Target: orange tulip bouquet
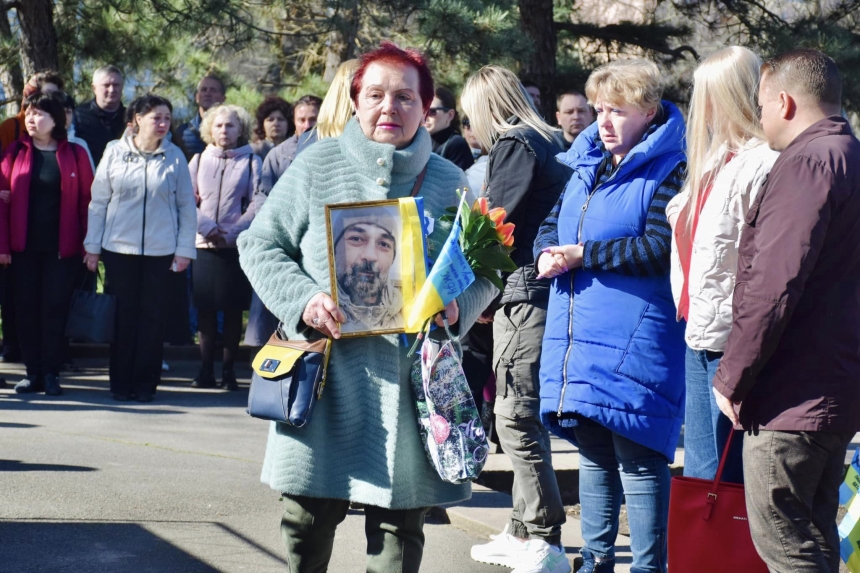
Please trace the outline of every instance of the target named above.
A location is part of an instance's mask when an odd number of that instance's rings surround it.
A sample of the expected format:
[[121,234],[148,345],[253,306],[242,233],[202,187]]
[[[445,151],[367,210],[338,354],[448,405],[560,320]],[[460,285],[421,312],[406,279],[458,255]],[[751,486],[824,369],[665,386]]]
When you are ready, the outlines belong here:
[[[476,200],[471,210],[465,208],[459,210],[461,227],[462,231],[459,238],[460,246],[474,274],[489,279],[499,290],[503,290],[504,286],[497,271],[508,272],[516,271],[517,266],[509,255],[513,251],[514,235],[514,223],[505,223],[506,211],[500,207],[489,209],[487,199],[483,197]],[[453,221],[458,210],[455,206],[448,209],[451,214],[443,216],[440,220]]]

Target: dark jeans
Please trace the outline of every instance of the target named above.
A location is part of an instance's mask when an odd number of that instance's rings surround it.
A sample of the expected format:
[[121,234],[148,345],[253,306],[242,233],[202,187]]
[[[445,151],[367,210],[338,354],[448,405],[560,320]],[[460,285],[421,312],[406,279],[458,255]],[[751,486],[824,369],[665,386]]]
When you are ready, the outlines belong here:
[[773,573],[838,573],[840,558],[836,519],[838,507],[838,491],[843,478],[845,453],[855,433],[799,432],[763,431],[745,436],[743,452],[746,502],[752,538],[757,551]]
[[503,306],[495,313],[493,327],[497,397],[495,405],[496,427],[502,449],[511,460],[514,474],[512,491],[513,503],[510,525],[510,534],[522,538],[540,538],[553,545],[560,545],[561,527],[566,517],[552,464],[549,434],[539,420],[539,395],[540,391],[539,370],[542,342],[546,319],[546,305],[540,306],[527,303],[516,303]]
[[[281,522],[281,533],[286,549],[290,573],[322,573],[327,571],[332,552],[336,528],[346,517],[350,501],[296,496],[283,494],[285,509]],[[366,569],[368,573],[418,573],[422,559],[424,542],[423,528],[426,508],[403,510],[392,510],[368,505],[364,508],[367,543],[367,554]]]
[[160,379],[163,353],[163,296],[167,282],[173,255],[161,256],[126,255],[103,250],[102,256],[108,281],[109,292],[116,297],[116,320],[114,340],[111,346],[109,375],[111,392],[124,395],[153,393]]
[[[706,479],[714,479],[724,447],[732,426],[730,421],[718,408],[712,387],[712,382],[723,353],[695,350],[687,347],[685,361],[686,395],[684,437],[684,476]],[[722,476],[722,481],[743,484],[743,432],[737,431],[734,435]]]
[[585,541],[584,550],[600,559],[614,559],[622,499],[626,497],[633,560],[631,572],[642,573],[665,573],[667,560],[667,530],[669,503],[670,475],[668,460],[660,453],[626,438],[591,420],[583,419],[573,428],[580,452],[580,491],[582,535]]
[[16,313],[15,308],[13,267],[10,265],[4,268],[0,268],[0,306],[0,320],[2,320],[3,332],[3,343],[4,350],[15,352],[19,347],[17,333],[17,329],[15,317]]
[[74,286],[75,274],[81,261],[76,257],[61,259],[54,253],[25,251],[13,254],[17,331],[19,343],[29,379],[38,380],[45,375],[59,375],[65,343],[64,332]]

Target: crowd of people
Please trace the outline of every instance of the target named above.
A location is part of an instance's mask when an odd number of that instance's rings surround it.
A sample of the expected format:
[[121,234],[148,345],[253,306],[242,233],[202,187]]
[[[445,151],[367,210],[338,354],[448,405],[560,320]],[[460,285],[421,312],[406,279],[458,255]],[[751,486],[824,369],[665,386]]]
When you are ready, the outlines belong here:
[[[581,573],[612,573],[621,504],[626,501],[634,573],[666,573],[671,461],[684,428],[685,475],[712,480],[730,439],[722,480],[745,484],[750,533],[759,555],[772,572],[838,572],[837,495],[846,448],[860,427],[860,250],[860,145],[841,113],[841,79],[832,58],[803,48],[764,61],[746,47],[723,48],[698,64],[688,113],[664,98],[661,71],[646,59],[619,59],[594,69],[583,89],[561,91],[554,128],[539,114],[541,89],[500,66],[486,66],[467,79],[460,97],[435,82],[422,54],[385,42],[356,59],[342,62],[324,99],[308,94],[292,103],[268,96],[254,113],[226,102],[225,82],[211,73],[197,83],[195,117],[174,130],[171,101],[150,93],[122,105],[123,75],[111,65],[94,72],[92,101],[76,106],[57,73],[43,71],[29,79],[20,114],[0,124],[0,252],[4,361],[24,360],[27,374],[14,391],[61,395],[60,373],[69,354],[63,332],[73,291],[104,267],[106,290],[116,298],[115,332],[110,352],[110,390],[114,400],[152,402],[163,370],[163,347],[171,331],[197,332],[202,365],[192,387],[239,389],[235,369],[245,310],[250,312],[244,343],[260,347],[279,325],[288,338],[307,338],[315,332],[333,339],[325,394],[307,428],[272,424],[261,479],[284,496],[282,532],[292,572],[326,570],[336,530],[353,502],[365,505],[369,571],[419,571],[426,508],[469,498],[469,485],[442,482],[428,462],[418,432],[409,379],[411,339],[396,335],[341,338],[345,316],[332,297],[326,242],[325,205],[420,195],[428,218],[439,219],[457,200],[456,189],[505,209],[514,230],[513,272],[504,273],[502,292],[481,277],[445,309],[447,320],[463,337],[463,368],[477,404],[490,408],[486,424],[513,465],[513,508],[504,530],[471,550],[473,560],[511,567],[515,573],[566,573],[572,570],[560,538],[566,516],[552,462],[550,432],[573,443],[580,452]],[[444,226],[437,225],[427,240],[431,250],[445,241]],[[219,337],[223,348],[220,384],[214,369]],[[184,312],[164,312],[177,299]]]

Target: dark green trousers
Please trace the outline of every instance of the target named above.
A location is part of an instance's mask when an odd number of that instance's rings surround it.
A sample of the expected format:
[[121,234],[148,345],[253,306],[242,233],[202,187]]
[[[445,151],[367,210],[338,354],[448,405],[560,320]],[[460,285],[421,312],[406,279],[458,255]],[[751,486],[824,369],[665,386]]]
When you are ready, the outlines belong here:
[[[286,548],[290,573],[323,573],[327,571],[332,552],[336,528],[345,518],[349,509],[349,502],[344,500],[314,498],[301,496],[284,495],[285,509],[281,522],[281,532]],[[367,573],[418,573],[422,558],[424,542],[423,526],[427,508],[404,510],[393,510],[368,505],[364,508],[367,543]]]

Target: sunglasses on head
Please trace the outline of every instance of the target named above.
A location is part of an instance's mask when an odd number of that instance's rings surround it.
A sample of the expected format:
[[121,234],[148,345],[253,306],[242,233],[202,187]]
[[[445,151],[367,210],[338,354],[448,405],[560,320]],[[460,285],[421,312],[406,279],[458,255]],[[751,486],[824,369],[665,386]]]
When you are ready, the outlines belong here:
[[448,111],[452,108],[440,107],[432,107],[428,109],[428,116],[431,117],[435,117],[437,114],[437,112],[443,112],[443,113]]

